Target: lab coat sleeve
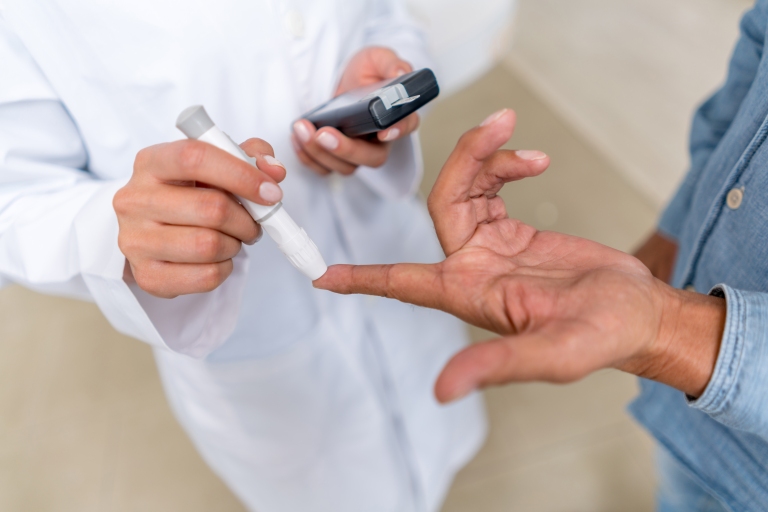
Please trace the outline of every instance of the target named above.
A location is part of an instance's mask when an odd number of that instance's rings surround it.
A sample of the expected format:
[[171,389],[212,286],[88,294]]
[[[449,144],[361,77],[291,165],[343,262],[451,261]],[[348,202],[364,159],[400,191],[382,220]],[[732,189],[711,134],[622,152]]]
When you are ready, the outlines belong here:
[[692,122],[689,147],[691,159],[691,166],[683,182],[665,210],[659,223],[659,230],[671,239],[678,240],[689,212],[696,185],[711,155],[731,125],[754,81],[757,71],[762,59],[768,14],[768,1],[761,0],[743,16],[740,26],[741,35],[732,55],[726,80],[721,88],[699,107]]
[[118,331],[152,344],[200,358],[222,343],[234,328],[239,307],[236,303],[243,294],[245,265],[244,256],[239,257],[234,274],[227,283],[212,293],[167,300],[154,298],[135,287],[131,288],[123,279],[125,260],[117,245],[118,224],[112,205],[113,195],[127,180],[101,180],[88,171],[87,150],[76,124],[23,45],[0,20],[0,65],[4,78],[0,82],[0,285],[14,282],[38,291],[95,301],[110,322]]
[[[370,17],[366,26],[365,46],[381,46],[391,48],[403,59],[407,61],[416,69],[431,67],[431,62],[427,49],[426,35],[409,15],[403,0],[378,0],[373,3]],[[355,174],[378,194],[388,199],[397,199],[409,196],[416,192],[423,176],[423,167],[421,151],[418,135],[414,134],[394,143],[388,161],[380,168],[361,167]],[[424,108],[419,113],[424,115]]]

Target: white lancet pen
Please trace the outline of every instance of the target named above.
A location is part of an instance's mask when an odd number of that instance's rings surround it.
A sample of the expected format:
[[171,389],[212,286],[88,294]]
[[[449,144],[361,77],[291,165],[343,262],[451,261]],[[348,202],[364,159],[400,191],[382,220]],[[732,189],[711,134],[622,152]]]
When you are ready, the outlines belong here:
[[[316,245],[309,237],[303,228],[299,227],[284,208],[281,202],[267,207],[239,197],[237,198],[255,221],[259,223],[275,242],[293,265],[313,281],[325,274],[327,267]],[[233,141],[213,123],[203,106],[197,105],[185,109],[177,119],[176,125],[187,137],[208,143],[254,166],[256,160],[250,157]]]

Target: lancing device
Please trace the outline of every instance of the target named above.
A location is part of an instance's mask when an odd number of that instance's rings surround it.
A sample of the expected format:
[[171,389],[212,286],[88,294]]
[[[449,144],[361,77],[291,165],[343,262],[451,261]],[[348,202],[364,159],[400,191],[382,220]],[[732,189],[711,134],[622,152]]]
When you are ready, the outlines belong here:
[[[317,247],[304,230],[297,225],[280,202],[271,206],[260,205],[243,198],[237,197],[254,220],[259,223],[275,242],[293,265],[313,281],[325,274],[327,267]],[[197,105],[185,109],[177,119],[176,125],[187,137],[208,143],[250,164],[255,166],[256,160],[250,157],[227,135],[213,123],[203,106]]]

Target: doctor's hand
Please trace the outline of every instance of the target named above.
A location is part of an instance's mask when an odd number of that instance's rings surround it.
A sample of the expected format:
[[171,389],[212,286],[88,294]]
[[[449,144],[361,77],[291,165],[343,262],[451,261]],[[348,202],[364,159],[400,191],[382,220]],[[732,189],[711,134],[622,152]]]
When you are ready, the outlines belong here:
[[504,337],[471,346],[452,357],[436,383],[435,392],[440,401],[455,400],[480,387],[510,382],[540,380],[561,383],[575,381],[598,369],[612,367],[660,381],[698,397],[712,375],[725,319],[725,304],[722,299],[673,289],[654,277],[638,259],[592,241],[552,232],[542,232],[509,217],[498,193],[505,183],[541,174],[550,162],[544,154],[531,151],[497,151],[511,136],[516,119],[512,110],[499,112],[463,136],[441,172],[429,198],[429,209],[447,259],[440,263],[361,266],[340,265],[332,267],[314,286],[340,293],[361,293],[384,296],[448,312],[470,323],[500,334]]
[[[409,135],[419,127],[419,115],[414,113],[387,129],[380,132],[372,139],[349,138],[334,128],[326,127],[316,130],[313,124],[306,120],[298,120],[293,127],[292,140],[295,151],[302,163],[322,176],[335,172],[345,175],[351,175],[359,165],[376,168],[382,166],[388,159],[391,143]],[[362,50],[352,58],[343,74],[335,94],[336,96],[353,89],[399,76],[412,71],[411,65],[398,57],[396,53],[389,49],[380,47],[370,47]]]
[[113,204],[119,223],[118,245],[127,259],[125,277],[129,281],[134,280],[140,288],[155,296],[169,298],[184,294],[208,292],[219,286],[233,272],[233,258],[241,250],[241,243],[254,244],[261,236],[261,229],[232,194],[238,195],[263,205],[273,205],[281,200],[282,192],[277,183],[285,178],[285,167],[275,159],[272,147],[260,139],[251,139],[240,145],[246,153],[257,158],[258,169],[209,144],[192,140],[186,140],[148,147],[137,154],[131,179],[114,197]]

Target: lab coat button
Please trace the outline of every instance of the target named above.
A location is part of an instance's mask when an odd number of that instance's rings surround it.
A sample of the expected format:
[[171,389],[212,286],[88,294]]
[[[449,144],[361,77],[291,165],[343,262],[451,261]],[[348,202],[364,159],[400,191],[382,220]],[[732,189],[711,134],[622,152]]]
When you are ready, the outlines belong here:
[[286,30],[292,35],[294,39],[300,39],[304,37],[305,29],[304,19],[300,12],[296,8],[291,8],[286,14],[284,20]]
[[728,207],[732,210],[737,210],[741,205],[743,200],[744,192],[744,188],[735,188],[731,189],[727,195],[726,202]]

